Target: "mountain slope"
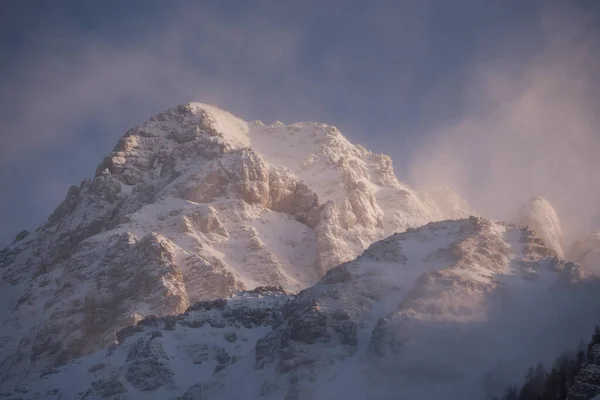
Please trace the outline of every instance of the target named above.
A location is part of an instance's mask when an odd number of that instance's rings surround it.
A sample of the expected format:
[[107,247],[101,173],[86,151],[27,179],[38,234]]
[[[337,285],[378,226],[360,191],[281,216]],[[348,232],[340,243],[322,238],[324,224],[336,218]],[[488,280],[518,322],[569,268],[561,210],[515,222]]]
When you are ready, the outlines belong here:
[[232,399],[243,398],[288,399],[380,399],[489,398],[520,379],[529,364],[550,359],[589,334],[599,310],[598,281],[574,264],[564,263],[529,229],[478,218],[439,222],[393,235],[370,246],[360,257],[330,270],[318,283],[294,296],[274,287],[239,294],[226,299],[197,303],[178,316],[146,318],[118,333],[114,345],[52,370],[44,378],[12,387],[10,392],[23,398],[72,399],[78,398],[131,399]]
[[[14,244],[0,252],[0,299],[5,305],[0,316],[0,381],[24,380],[110,344],[118,330],[149,315],[168,315],[181,313],[194,303],[269,284],[296,291],[316,283],[330,268],[356,257],[370,244],[392,233],[449,217],[431,198],[404,185],[395,177],[390,158],[349,143],[334,126],[304,122],[287,126],[279,122],[266,126],[259,122],[249,123],[213,106],[190,102],[155,116],[141,126],[130,129],[98,167],[95,177],[70,188],[65,198],[42,227],[30,234],[19,234]],[[441,204],[459,204],[460,209],[450,208],[453,217],[466,215],[463,202],[454,198]]]

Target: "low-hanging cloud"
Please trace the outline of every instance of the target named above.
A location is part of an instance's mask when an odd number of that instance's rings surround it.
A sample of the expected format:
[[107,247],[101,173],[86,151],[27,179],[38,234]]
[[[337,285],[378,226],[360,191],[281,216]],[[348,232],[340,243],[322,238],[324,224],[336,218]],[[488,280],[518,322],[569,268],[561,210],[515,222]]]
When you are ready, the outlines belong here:
[[600,55],[590,39],[590,17],[548,14],[540,21],[544,39],[534,53],[514,58],[506,54],[479,62],[473,69],[472,79],[463,98],[465,113],[457,122],[440,125],[415,153],[410,169],[412,180],[422,186],[444,184],[454,188],[469,200],[479,212],[501,219],[511,219],[522,202],[533,196],[543,195],[556,207],[569,241],[575,235],[600,227],[600,186],[597,182],[600,165],[600,139],[597,74],[600,70]]

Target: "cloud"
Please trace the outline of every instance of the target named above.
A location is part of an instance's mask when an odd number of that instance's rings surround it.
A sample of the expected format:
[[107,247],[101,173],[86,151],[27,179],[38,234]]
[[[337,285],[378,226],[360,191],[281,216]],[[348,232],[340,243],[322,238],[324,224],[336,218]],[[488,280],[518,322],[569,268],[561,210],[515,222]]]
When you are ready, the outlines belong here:
[[597,44],[592,34],[589,16],[560,14],[547,12],[538,23],[544,39],[533,54],[515,56],[509,52],[481,60],[473,67],[472,78],[463,97],[455,100],[463,103],[464,114],[457,121],[441,124],[413,155],[411,166],[411,179],[422,186],[446,184],[457,189],[482,213],[501,219],[511,219],[520,204],[529,197],[536,195],[546,196],[556,208],[566,231],[571,236],[598,227],[600,220],[593,218],[599,214],[600,187],[597,183],[597,175],[600,170],[600,134],[598,113],[599,87],[596,77],[600,67],[600,56],[594,49]]
[[292,32],[261,29],[261,20],[254,18],[216,22],[210,10],[197,7],[193,10],[183,9],[171,16],[172,20],[158,32],[144,32],[142,37],[119,44],[93,35],[78,36],[76,31],[42,31],[29,42],[33,44],[13,63],[16,67],[11,77],[12,89],[3,91],[2,104],[7,112],[3,114],[5,143],[0,151],[1,161],[8,162],[23,153],[63,144],[60,140],[75,133],[73,125],[91,115],[111,125],[119,126],[124,122],[138,122],[149,117],[149,110],[157,111],[181,102],[199,97],[208,99],[241,109],[250,101],[247,87],[290,66],[297,39]]
[[11,69],[3,72],[5,84],[0,92],[0,115],[2,138],[0,149],[0,184],[9,190],[3,191],[4,200],[0,205],[4,228],[0,235],[0,244],[7,243],[15,232],[32,223],[33,215],[37,224],[58,204],[69,186],[89,175],[126,129],[171,106],[196,99],[217,104],[245,116],[253,105],[261,101],[256,95],[268,77],[275,78],[285,71],[293,71],[294,58],[301,40],[297,32],[266,25],[259,16],[244,14],[223,20],[212,9],[195,5],[176,9],[164,18],[168,20],[154,30],[148,27],[122,41],[116,41],[93,32],[82,32],[72,27],[45,27],[31,34],[21,52],[15,55]]
[[[530,193],[547,195],[554,203],[553,179],[581,197],[596,162],[586,163],[596,144],[584,119],[593,114],[586,98],[590,89],[585,74],[591,74],[596,62],[588,36],[581,28],[582,18],[548,17],[538,24],[546,30],[544,47],[531,56],[521,44],[534,29],[510,1],[503,11],[520,20],[514,32],[507,31],[505,20],[493,20],[498,12],[474,0],[463,0],[448,7],[443,1],[381,1],[375,5],[359,1],[309,1],[290,4],[261,0],[231,8],[221,2],[180,2],[159,7],[156,15],[147,14],[149,6],[114,23],[107,19],[100,29],[85,29],[67,20],[53,17],[25,39],[21,50],[11,58],[9,70],[3,70],[3,85],[0,91],[0,187],[7,188],[0,204],[3,227],[0,231],[0,247],[22,228],[40,224],[61,200],[69,185],[93,174],[97,164],[128,128],[173,105],[194,99],[217,104],[244,118],[282,121],[315,120],[336,125],[352,140],[393,155],[400,177],[406,178],[405,166],[410,164],[412,182],[422,185],[444,180],[464,194],[483,212],[503,217]],[[560,196],[559,213],[566,215],[577,201]],[[473,56],[473,37],[480,38],[479,59]],[[458,108],[465,112],[459,122],[448,122]],[[547,167],[559,157],[565,168]],[[593,209],[591,198],[578,215]],[[550,168],[555,178],[538,178]],[[576,142],[561,135],[568,128]],[[544,155],[530,155],[543,145]],[[465,87],[464,78],[473,76]]]
[[[4,222],[0,243],[6,243],[16,231],[42,221],[62,198],[68,187],[93,173],[95,167],[126,129],[173,105],[191,100],[214,103],[245,118],[283,121],[317,120],[343,126],[368,125],[364,118],[368,98],[383,90],[400,90],[408,72],[397,69],[394,76],[381,80],[390,62],[400,63],[411,59],[410,53],[423,51],[417,20],[423,16],[425,2],[409,2],[401,6],[391,2],[374,7],[361,2],[334,1],[325,3],[310,0],[290,6],[268,1],[257,1],[251,6],[228,7],[222,4],[185,2],[159,7],[157,15],[146,14],[151,6],[112,25],[107,18],[100,30],[81,26],[54,10],[37,30],[27,35],[19,52],[11,56],[10,69],[2,71],[5,84],[0,91],[0,115],[2,138],[0,149],[0,185],[11,189],[0,209]],[[386,62],[374,63],[381,48],[385,48]]]

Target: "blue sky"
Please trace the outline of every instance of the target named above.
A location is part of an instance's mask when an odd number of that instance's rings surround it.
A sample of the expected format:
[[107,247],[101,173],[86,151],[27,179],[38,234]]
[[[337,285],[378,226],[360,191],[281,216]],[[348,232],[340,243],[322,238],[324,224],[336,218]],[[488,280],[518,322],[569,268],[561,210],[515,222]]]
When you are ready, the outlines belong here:
[[496,218],[508,218],[529,195],[547,195],[573,230],[598,229],[600,191],[595,178],[600,168],[599,110],[600,86],[595,76],[600,66],[599,7],[594,0],[552,1],[542,0],[516,1],[443,0],[373,1],[342,0],[290,2],[266,1],[33,1],[7,0],[0,3],[0,188],[0,245],[9,243],[19,230],[38,227],[61,200],[70,186],[89,176],[126,130],[170,106],[192,100],[214,103],[246,119],[294,121],[315,120],[338,126],[351,140],[393,157],[399,177],[417,186],[445,182],[466,196],[477,209]]

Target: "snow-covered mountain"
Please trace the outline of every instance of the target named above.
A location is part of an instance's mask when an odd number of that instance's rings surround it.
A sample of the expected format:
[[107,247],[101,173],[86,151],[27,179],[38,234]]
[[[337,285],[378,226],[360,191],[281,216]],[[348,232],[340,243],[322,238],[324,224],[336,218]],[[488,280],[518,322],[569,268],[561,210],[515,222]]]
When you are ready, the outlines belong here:
[[521,377],[528,366],[537,360],[547,361],[589,334],[600,309],[598,298],[599,282],[575,264],[562,262],[530,229],[474,217],[464,220],[437,222],[393,235],[370,246],[359,258],[329,270],[318,283],[294,295],[277,288],[262,288],[218,300],[199,302],[178,316],[148,317],[118,332],[113,345],[48,371],[41,379],[22,382],[6,394],[26,399],[235,399],[246,398],[283,399],[487,399]]
[[530,364],[551,359],[590,334],[600,310],[599,283],[592,271],[599,242],[594,234],[575,243],[568,255],[584,265],[564,262],[560,222],[552,206],[542,198],[531,199],[520,208],[513,225],[475,217],[468,204],[448,187],[434,188],[422,194],[396,179],[390,158],[349,142],[335,127],[316,123],[270,124],[246,122],[214,106],[192,103],[175,107],[128,131],[98,168],[95,177],[70,188],[64,200],[39,230],[19,233],[12,245],[0,252],[0,398],[19,399],[297,399],[476,399],[490,397],[521,378]]
[[313,285],[331,268],[357,257],[368,245],[393,233],[433,221],[469,216],[468,205],[449,189],[441,189],[432,197],[414,190],[396,179],[390,158],[349,142],[335,127],[317,123],[273,124],[246,122],[217,107],[196,103],[177,106],[128,131],[98,167],[95,177],[70,188],[65,199],[50,216],[47,223],[32,233],[21,232],[12,245],[0,252],[0,324],[0,382],[29,381],[42,372],[98,350],[112,342],[117,331],[150,315],[166,316],[182,313],[194,303],[264,286],[280,286],[293,292]]

